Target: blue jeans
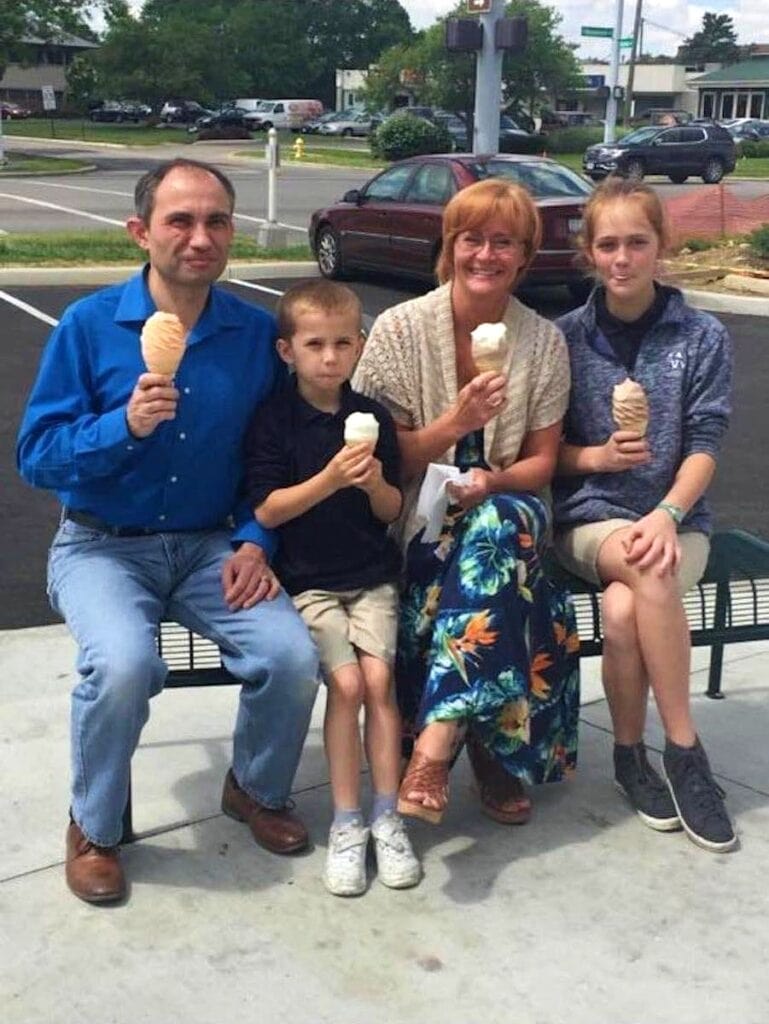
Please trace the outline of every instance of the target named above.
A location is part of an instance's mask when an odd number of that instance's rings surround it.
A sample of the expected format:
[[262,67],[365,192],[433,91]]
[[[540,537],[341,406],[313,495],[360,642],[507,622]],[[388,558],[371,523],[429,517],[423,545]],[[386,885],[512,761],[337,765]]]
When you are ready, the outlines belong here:
[[211,639],[220,647],[224,666],[243,682],[234,734],[232,767],[236,780],[251,796],[270,808],[282,807],[287,800],[305,739],[318,683],[317,652],[303,623],[285,592],[250,609],[231,612],[224,602],[221,575],[223,562],[233,553],[225,531],[177,532],[119,539],[65,520],[56,533],[49,556],[48,591],[53,608],[63,616],[79,647],[77,666],[80,680],[73,690],[71,716],[72,816],[90,841],[107,847],[119,842],[128,789],[130,761],[149,713],[149,699],[162,690],[168,670],[156,651],[156,636],[161,618],[170,618]]

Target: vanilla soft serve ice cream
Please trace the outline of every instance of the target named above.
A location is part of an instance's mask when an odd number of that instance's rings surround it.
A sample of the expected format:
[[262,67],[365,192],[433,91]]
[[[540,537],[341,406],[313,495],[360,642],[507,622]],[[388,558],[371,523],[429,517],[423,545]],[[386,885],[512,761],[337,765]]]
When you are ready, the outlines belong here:
[[493,371],[500,372],[504,369],[508,349],[506,325],[500,321],[496,323],[482,323],[471,332],[471,351],[473,360],[479,372]]
[[352,445],[364,442],[368,442],[375,445],[379,435],[379,424],[376,418],[372,413],[354,412],[347,416],[345,421],[344,436],[345,444]]

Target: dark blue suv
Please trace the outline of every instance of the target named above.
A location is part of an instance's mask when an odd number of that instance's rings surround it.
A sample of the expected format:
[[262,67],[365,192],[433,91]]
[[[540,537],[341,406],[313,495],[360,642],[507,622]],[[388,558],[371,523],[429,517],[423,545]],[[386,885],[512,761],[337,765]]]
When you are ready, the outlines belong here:
[[583,157],[583,170],[589,177],[596,181],[613,173],[641,179],[646,175],[667,175],[673,183],[683,183],[689,176],[700,176],[705,183],[713,184],[719,182],[726,173],[731,173],[735,167],[736,154],[734,141],[726,129],[715,123],[679,126],[649,126],[636,129],[612,144],[599,144],[588,147]]

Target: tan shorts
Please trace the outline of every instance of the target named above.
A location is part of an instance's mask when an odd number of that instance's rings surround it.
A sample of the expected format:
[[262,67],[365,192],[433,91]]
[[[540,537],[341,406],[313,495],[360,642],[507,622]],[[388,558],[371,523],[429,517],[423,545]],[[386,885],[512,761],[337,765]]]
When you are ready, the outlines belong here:
[[[633,521],[618,518],[584,524],[560,531],[555,537],[554,546],[559,561],[569,572],[601,587],[603,583],[599,576],[597,566],[599,550],[606,539],[616,531],[634,525]],[[697,583],[703,574],[707,564],[710,545],[708,537],[700,531],[686,531],[678,534],[682,555],[678,570],[679,590],[682,596]]]
[[385,584],[371,589],[359,589],[343,591],[307,590],[295,596],[293,600],[319,650],[320,662],[324,674],[330,673],[344,665],[356,662],[359,651],[378,657],[390,666],[394,663],[397,637],[398,590],[394,584]]

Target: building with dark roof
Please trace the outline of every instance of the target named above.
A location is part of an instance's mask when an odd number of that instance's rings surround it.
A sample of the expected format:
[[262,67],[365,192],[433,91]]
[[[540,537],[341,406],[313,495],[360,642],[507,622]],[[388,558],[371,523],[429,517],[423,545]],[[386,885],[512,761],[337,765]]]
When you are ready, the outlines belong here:
[[28,35],[24,37],[13,60],[6,65],[5,72],[0,81],[0,99],[18,104],[34,111],[42,110],[42,86],[53,86],[58,110],[66,105],[66,68],[78,54],[97,48],[99,44],[67,33],[62,32],[49,39]]

